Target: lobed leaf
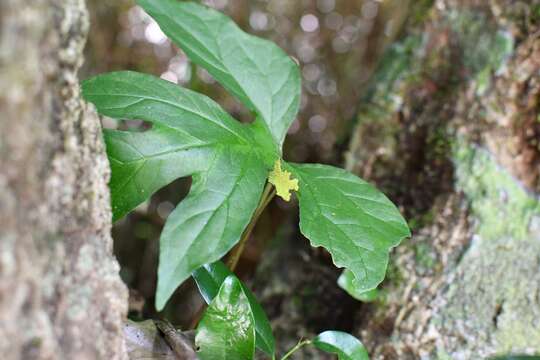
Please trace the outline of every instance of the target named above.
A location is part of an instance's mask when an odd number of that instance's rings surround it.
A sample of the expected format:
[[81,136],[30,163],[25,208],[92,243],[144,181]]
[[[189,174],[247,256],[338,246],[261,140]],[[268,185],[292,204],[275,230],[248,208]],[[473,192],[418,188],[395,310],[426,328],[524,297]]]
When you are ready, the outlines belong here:
[[243,125],[234,119],[215,102],[206,96],[153,76],[129,71],[120,71],[97,76],[83,82],[82,87],[83,94],[86,100],[94,104],[100,114],[115,118],[134,119],[144,120],[177,131],[181,136],[186,146],[203,146],[218,143],[242,143],[247,144],[248,139]]
[[152,76],[128,71],[101,75],[83,82],[82,89],[85,99],[94,104],[100,114],[121,119],[138,119],[150,122],[154,125],[151,130],[143,132],[133,132],[105,130],[105,140],[113,174],[110,183],[114,221],[118,220],[148,198],[156,191],[179,177],[188,176],[203,170],[204,165],[212,156],[215,144],[232,144],[247,146],[249,137],[247,129],[231,117],[214,102],[207,97]]
[[224,280],[217,295],[210,304],[203,317],[198,327],[195,342],[198,349],[198,355],[201,360],[253,360],[255,348],[255,333],[254,322],[248,299],[239,281],[235,276],[231,275]]
[[399,244],[402,239],[410,235],[407,224],[391,201],[371,185],[348,172],[344,170],[325,165],[315,164],[289,164],[288,167],[299,182],[298,196],[300,205],[300,230],[310,241],[313,246],[322,246],[328,250],[336,266],[348,268],[355,276],[354,284],[358,292],[374,289],[384,278],[388,262],[389,250]]
[[[196,282],[200,292],[207,303],[210,303],[216,296],[224,280],[229,276],[234,274],[220,261],[205,265],[194,271],[192,275]],[[250,290],[242,283],[241,284],[243,289],[248,299],[254,319],[256,334],[256,347],[273,357],[275,350],[275,341],[269,321],[264,310]]]
[[[158,190],[178,178],[188,176],[204,170],[204,165],[212,155],[212,149],[203,147],[187,148],[180,141],[176,142],[179,136],[168,129],[155,126],[151,131],[139,132],[133,132],[110,130],[104,130],[104,137],[112,173],[109,185],[111,192],[111,201],[113,213],[113,221],[119,220]],[[182,164],[172,166],[170,164]]]
[[251,145],[260,131],[254,126],[245,126],[236,121],[209,98],[152,76],[130,72],[119,72],[98,76],[83,83],[83,93],[86,99],[95,105],[99,113],[117,118],[146,120],[154,124],[149,131],[136,132],[105,130],[105,139],[112,170],[110,185],[114,220],[119,219],[149,197],[161,187],[180,177],[192,175],[193,183],[189,194],[170,215],[161,234],[156,307],[161,310],[172,293],[196,269],[206,263],[218,260],[238,241],[259,201],[267,174],[269,160],[262,161],[261,151]]
[[255,111],[265,124],[275,143],[280,149],[287,132],[299,109],[301,85],[301,80],[298,67],[295,62],[273,43],[245,33],[228,17],[217,11],[196,3],[171,0],[137,0],[138,4],[157,21],[164,33],[189,56],[192,61],[206,69],[212,76],[251,110]]
[[338,355],[338,360],[370,360],[367,351],[361,342],[356,338],[348,333],[337,331],[325,331],[317,336],[312,342],[312,344],[321,350]]

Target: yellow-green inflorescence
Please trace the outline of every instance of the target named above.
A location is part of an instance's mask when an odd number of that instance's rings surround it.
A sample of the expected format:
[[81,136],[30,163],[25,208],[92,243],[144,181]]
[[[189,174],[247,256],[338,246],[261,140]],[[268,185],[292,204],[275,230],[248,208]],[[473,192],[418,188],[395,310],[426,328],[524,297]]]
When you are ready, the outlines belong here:
[[275,186],[277,195],[281,197],[284,201],[290,201],[291,191],[299,191],[298,180],[291,178],[291,172],[282,169],[280,159],[277,159],[274,164],[274,169],[270,172],[268,180],[271,184]]

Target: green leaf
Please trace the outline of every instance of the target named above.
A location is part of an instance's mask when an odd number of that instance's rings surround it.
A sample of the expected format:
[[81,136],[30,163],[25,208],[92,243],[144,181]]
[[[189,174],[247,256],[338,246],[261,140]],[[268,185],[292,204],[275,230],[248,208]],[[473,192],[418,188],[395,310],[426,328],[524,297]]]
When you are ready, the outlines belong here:
[[198,327],[195,342],[198,349],[198,355],[201,360],[253,360],[255,348],[255,330],[253,316],[248,299],[238,279],[231,275],[225,279],[217,295],[210,304]]
[[[82,88],[84,97],[95,105],[100,114],[122,119],[139,119],[152,123],[152,129],[143,132],[105,131],[105,139],[112,170],[110,185],[114,220],[118,219],[147,199],[157,190],[179,177],[191,176],[193,181],[190,193],[169,216],[161,236],[156,307],[161,310],[178,285],[203,264],[217,261],[238,242],[260,200],[263,186],[273,164],[281,165],[280,152],[285,135],[298,110],[300,95],[300,77],[298,67],[283,51],[273,44],[244,33],[227,17],[218,12],[198,4],[173,0],[139,0],[139,4],[159,23],[165,33],[186,52],[195,63],[203,67],[250,109],[256,113],[255,121],[247,125],[237,122],[209,98],[154,77],[130,72],[111,73],[85,81]],[[320,165],[289,165],[284,163],[283,178],[271,177],[278,186],[279,194],[288,199],[291,190],[297,190],[300,201],[301,230],[315,246],[324,246],[329,250],[336,265],[347,267],[354,275],[353,284],[358,292],[375,288],[384,278],[389,250],[410,233],[406,224],[390,201],[368,184],[342,170]],[[295,178],[289,179],[288,170]]]
[[99,76],[83,83],[83,93],[86,99],[94,104],[101,114],[118,118],[146,120],[153,124],[152,129],[143,132],[105,131],[105,138],[113,175],[110,183],[114,220],[120,218],[165,185],[179,177],[192,175],[193,181],[190,193],[170,215],[161,234],[156,307],[160,310],[179,284],[189,277],[192,272],[204,264],[218,260],[230,250],[239,239],[259,201],[271,162],[262,158],[261,151],[251,145],[259,130],[252,126],[243,125],[233,119],[209,98],[152,76],[129,72],[120,72]]
[[345,170],[318,164],[287,164],[287,168],[300,180],[298,194],[300,205],[300,230],[311,242],[312,246],[322,246],[328,250],[336,266],[351,270],[355,278],[354,285],[358,292],[374,289],[384,278],[387,266],[389,250],[399,244],[402,239],[410,235],[407,224],[391,201],[371,185],[355,176]]
[[[207,303],[210,303],[216,296],[223,282],[228,276],[233,274],[220,260],[214,263],[205,265],[194,271],[192,275],[196,282],[200,292]],[[256,299],[252,292],[241,282],[243,290],[249,301],[254,318],[256,334],[256,347],[273,357],[275,350],[275,342],[271,327],[268,319],[263,308]]]
[[112,170],[112,177],[110,183],[114,221],[118,220],[148,198],[156,191],[177,178],[190,175],[203,170],[205,162],[213,156],[213,147],[217,144],[247,145],[249,137],[247,129],[235,120],[215,103],[207,97],[152,76],[131,72],[117,72],[98,76],[84,82],[82,88],[85,99],[94,104],[100,114],[121,119],[138,119],[150,122],[154,125],[151,130],[143,132],[105,131],[105,139]]
[[355,285],[355,281],[354,274],[350,270],[346,269],[342,273],[338,279],[338,285],[354,298],[360,301],[365,302],[372,302],[376,300],[379,295],[379,291],[375,288],[371,290],[365,291],[358,291]]
[[217,261],[227,253],[239,239],[258,204],[268,172],[266,168],[262,166],[258,157],[249,152],[241,153],[229,152],[220,147],[215,152],[215,156],[207,164],[207,168],[204,172],[194,175],[191,191],[169,216],[161,235],[157,293],[156,294],[156,308],[162,309],[174,290],[196,269],[208,262]]
[[251,110],[255,111],[264,122],[278,147],[281,148],[285,136],[299,109],[301,83],[299,69],[295,62],[273,43],[245,33],[228,17],[210,8],[191,2],[181,2],[174,0],[137,0],[138,4],[156,20],[165,34],[188,55],[193,62],[203,67],[219,82]]
[[[178,134],[168,128],[161,128],[155,125],[151,130],[143,132],[133,132],[109,130],[103,131],[112,173],[109,185],[111,192],[111,201],[113,213],[113,221],[119,220],[138,205],[146,200],[155,192],[175,179],[204,170],[203,166],[213,154],[209,148],[199,147],[188,148],[183,145]],[[170,164],[182,164],[173,166]]]
[[164,126],[181,133],[186,146],[202,146],[217,142],[246,143],[247,139],[244,126],[235,120],[216,103],[208,97],[159,78],[150,75],[127,71],[120,71],[97,76],[83,82],[82,88],[85,99],[93,103],[101,114],[115,118],[138,119],[147,121]]
[[367,351],[361,342],[356,338],[348,333],[337,331],[325,331],[317,336],[312,342],[314,346],[326,352],[337,354],[339,360],[370,360]]

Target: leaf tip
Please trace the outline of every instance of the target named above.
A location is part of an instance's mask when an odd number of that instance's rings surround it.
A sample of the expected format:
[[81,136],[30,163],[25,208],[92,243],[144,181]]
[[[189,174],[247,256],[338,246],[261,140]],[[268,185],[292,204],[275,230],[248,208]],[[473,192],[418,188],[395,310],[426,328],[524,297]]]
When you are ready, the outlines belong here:
[[298,179],[293,179],[290,172],[281,168],[281,160],[277,159],[274,164],[274,169],[269,173],[268,181],[275,186],[277,195],[281,197],[284,201],[290,201],[291,191],[299,191]]
[[165,278],[162,274],[158,272],[158,277],[156,293],[155,300],[155,307],[158,312],[162,311],[170,298],[180,283],[175,283],[167,282],[163,280]]
[[157,292],[155,300],[155,307],[158,312],[162,311],[165,306],[165,302],[163,298]]

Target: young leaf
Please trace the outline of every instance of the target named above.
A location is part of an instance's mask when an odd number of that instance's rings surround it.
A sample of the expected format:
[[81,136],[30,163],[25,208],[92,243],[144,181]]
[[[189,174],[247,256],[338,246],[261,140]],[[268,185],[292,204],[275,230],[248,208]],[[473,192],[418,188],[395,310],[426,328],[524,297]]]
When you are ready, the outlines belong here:
[[342,169],[318,164],[289,164],[287,166],[299,181],[298,197],[300,204],[300,230],[311,242],[312,246],[323,246],[329,251],[336,266],[351,270],[355,278],[354,284],[359,292],[374,289],[384,278],[388,261],[389,250],[410,234],[407,224],[393,204],[381,193],[368,183]]
[[375,288],[371,290],[365,291],[358,291],[355,282],[354,274],[350,270],[346,269],[342,273],[338,279],[337,284],[343,289],[351,296],[356,299],[363,302],[372,302],[376,300],[380,292]]
[[[220,261],[214,263],[205,265],[194,271],[192,275],[196,282],[200,292],[207,303],[211,302],[217,294],[222,282],[233,273]],[[248,299],[254,318],[256,334],[256,347],[273,357],[275,350],[275,341],[269,321],[264,310],[258,302],[252,292],[242,283],[241,284],[243,289]]]
[[339,360],[370,360],[367,351],[361,342],[353,336],[347,333],[338,331],[325,331],[317,336],[312,342],[314,346],[326,352],[337,354]]
[[256,112],[264,122],[275,142],[280,149],[288,129],[298,112],[301,88],[299,70],[295,62],[273,43],[245,33],[228,17],[214,10],[192,2],[182,2],[175,0],[137,0],[138,4],[156,20],[165,34],[188,55],[193,62],[203,67],[218,81],[250,109]]
[[238,279],[231,275],[225,279],[217,295],[210,304],[198,327],[195,342],[198,349],[198,354],[201,360],[253,360],[255,348],[255,333],[254,322],[248,299]]

